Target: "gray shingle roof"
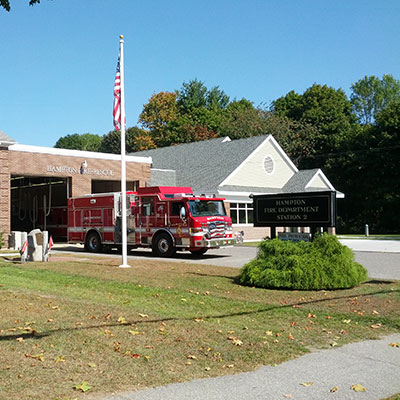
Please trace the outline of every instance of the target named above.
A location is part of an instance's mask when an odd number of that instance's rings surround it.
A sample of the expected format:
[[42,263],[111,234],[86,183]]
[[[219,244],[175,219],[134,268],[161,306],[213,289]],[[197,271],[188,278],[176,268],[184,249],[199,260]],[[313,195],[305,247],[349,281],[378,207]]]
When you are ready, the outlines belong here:
[[2,131],[0,129],[0,145],[10,145],[16,142]]
[[[327,189],[305,188],[319,169],[300,170],[280,189],[265,187],[251,187],[235,185],[229,185],[219,186],[244,160],[266,140],[268,136],[264,135],[249,138],[227,141],[223,137],[206,141],[196,142],[138,152],[129,154],[136,156],[151,156],[153,161],[152,169],[159,169],[176,170],[175,185],[192,187],[195,193],[211,194],[219,191],[257,193],[292,193]],[[160,171],[153,171],[154,181],[158,184],[164,181],[166,176]],[[172,176],[167,180],[172,182]]]
[[224,138],[220,138],[204,141],[189,143],[139,152],[129,154],[139,156],[151,156],[153,160],[153,168],[162,169],[176,169],[176,185],[181,186],[191,186],[195,192],[210,193],[216,193],[219,184],[245,160],[267,137],[266,135],[230,141],[224,141]]
[[282,190],[283,193],[290,193],[303,192],[306,190],[305,187],[316,173],[317,173],[318,169],[310,169],[306,170],[300,170],[295,174],[293,176],[285,185]]

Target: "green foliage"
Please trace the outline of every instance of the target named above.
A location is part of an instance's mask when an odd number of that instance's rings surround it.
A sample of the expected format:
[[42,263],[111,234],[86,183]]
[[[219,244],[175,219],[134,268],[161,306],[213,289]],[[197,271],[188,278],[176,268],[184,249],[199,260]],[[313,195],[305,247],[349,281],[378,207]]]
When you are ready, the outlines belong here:
[[325,234],[315,238],[313,242],[285,242],[278,239],[263,241],[260,245],[257,257],[243,267],[238,279],[241,284],[269,288],[280,288],[302,290],[340,289],[354,287],[367,279],[367,272],[364,267],[354,261],[354,256],[351,250],[341,244],[335,236]]
[[[148,131],[146,131],[137,127],[133,127],[126,129],[125,135],[126,151],[127,153],[150,149],[156,147]],[[103,137],[99,150],[101,152],[108,153],[121,154],[121,135],[119,131],[114,130],[111,131]]]
[[[340,89],[336,90],[325,85],[314,84],[301,95],[299,95],[292,91],[282,98],[277,99],[271,106],[274,113],[281,116],[284,116],[296,121],[312,125],[316,128],[314,140],[314,152],[325,155],[337,151],[351,130],[351,126],[355,121],[355,117],[352,113],[352,106],[345,93]],[[321,167],[312,162],[305,165],[307,167]]]
[[217,86],[209,90],[206,87],[203,82],[194,79],[187,83],[183,82],[182,88],[178,91],[177,104],[182,114],[189,113],[195,109],[204,107],[208,109],[216,108],[219,109],[225,109],[229,103],[229,97]]
[[400,81],[397,80],[391,75],[384,74],[382,80],[375,76],[366,76],[355,83],[351,87],[353,92],[350,97],[353,109],[361,124],[370,124],[379,112],[385,109],[393,101],[400,100]]
[[369,224],[370,232],[379,233],[383,232],[390,233],[398,233],[400,224],[400,215],[392,210],[400,208],[400,171],[398,167],[400,163],[400,101],[394,101],[376,115],[375,125],[366,125],[360,128],[357,133],[349,142],[346,151],[338,156],[336,166],[330,172],[340,180],[342,189],[346,194],[346,199],[339,202],[339,214],[341,218],[340,230],[344,232],[351,232],[358,233],[363,232],[365,223]]
[[71,149],[87,151],[98,151],[102,141],[102,137],[96,134],[85,133],[80,135],[76,133],[74,134],[59,138],[54,147],[56,148]]
[[4,233],[2,232],[0,232],[0,249],[4,247],[5,243],[4,238]]
[[[5,10],[9,12],[10,10],[11,9],[9,0],[0,0],[0,7],[4,8]],[[40,0],[30,0],[29,3],[31,6],[37,3],[40,3]]]

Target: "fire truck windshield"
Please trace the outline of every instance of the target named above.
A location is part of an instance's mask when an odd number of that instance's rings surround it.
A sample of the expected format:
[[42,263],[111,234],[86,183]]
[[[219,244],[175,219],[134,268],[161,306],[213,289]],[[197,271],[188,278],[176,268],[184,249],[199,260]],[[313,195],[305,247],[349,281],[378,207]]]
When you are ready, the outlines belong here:
[[208,216],[226,216],[224,205],[222,201],[212,200],[189,200],[189,206],[190,212],[193,217]]

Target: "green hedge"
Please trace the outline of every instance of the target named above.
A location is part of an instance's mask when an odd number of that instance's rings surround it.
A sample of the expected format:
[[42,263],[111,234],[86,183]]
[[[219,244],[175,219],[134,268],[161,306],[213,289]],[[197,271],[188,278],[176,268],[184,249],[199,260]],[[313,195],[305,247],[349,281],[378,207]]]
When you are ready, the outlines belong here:
[[338,289],[354,287],[367,279],[367,272],[365,268],[354,260],[353,252],[347,247],[341,244],[336,236],[325,234],[315,238],[313,242],[306,242],[302,241],[297,243],[275,239],[261,242],[257,257],[245,265],[242,269],[238,279],[241,284],[266,288],[275,288],[305,290]]

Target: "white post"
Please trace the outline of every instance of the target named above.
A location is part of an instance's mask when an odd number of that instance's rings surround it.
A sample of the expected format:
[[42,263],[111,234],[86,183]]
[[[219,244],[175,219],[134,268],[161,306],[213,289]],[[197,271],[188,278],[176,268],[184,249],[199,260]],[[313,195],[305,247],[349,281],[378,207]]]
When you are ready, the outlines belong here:
[[127,218],[126,211],[127,207],[126,200],[126,162],[125,158],[126,154],[125,133],[126,128],[125,123],[125,109],[124,86],[124,55],[123,48],[124,42],[122,34],[120,37],[120,66],[121,108],[121,194],[122,198],[121,201],[122,239],[122,264],[118,267],[124,268],[128,268],[130,267],[127,262]]

